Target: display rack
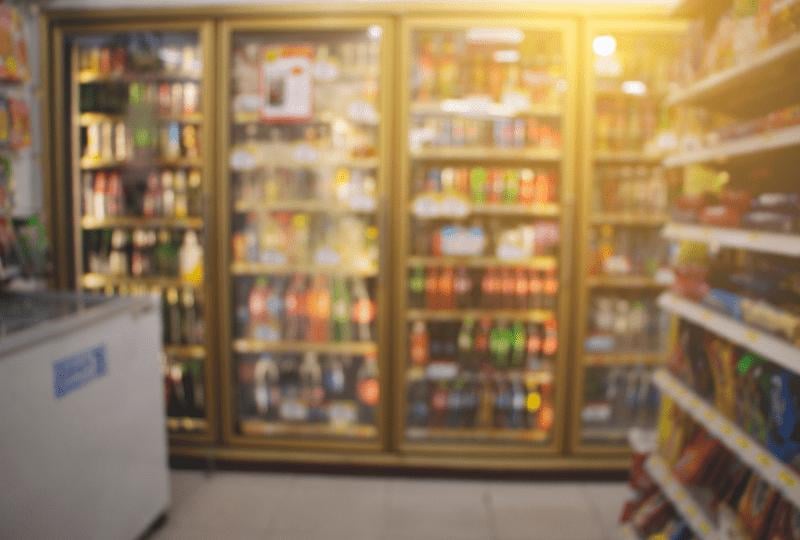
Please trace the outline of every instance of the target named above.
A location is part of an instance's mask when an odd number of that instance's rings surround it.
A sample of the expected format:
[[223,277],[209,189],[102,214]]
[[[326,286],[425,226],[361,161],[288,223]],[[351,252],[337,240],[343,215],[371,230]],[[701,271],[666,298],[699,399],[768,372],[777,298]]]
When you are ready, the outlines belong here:
[[[627,347],[607,328],[605,335],[594,323],[600,301],[623,302],[628,310],[640,298],[654,299],[669,283],[653,265],[666,260],[666,245],[660,242],[658,232],[669,220],[666,207],[667,179],[657,177],[664,150],[654,142],[667,130],[659,103],[668,89],[669,79],[668,71],[683,25],[669,20],[633,22],[628,20],[594,19],[587,23],[582,41],[586,48],[581,54],[587,73],[583,87],[584,131],[581,135],[581,207],[579,212],[578,261],[574,272],[577,302],[574,389],[574,403],[571,421],[571,445],[579,454],[626,452],[628,428],[644,419],[620,419],[625,414],[611,399],[613,385],[619,395],[632,391],[628,385],[644,385],[643,380],[631,378],[637,370],[649,370],[663,360],[665,351]],[[593,351],[589,346],[592,337],[615,340],[615,345]],[[605,263],[615,255],[631,267],[621,271]],[[632,55],[635,50],[660,51],[645,60]],[[635,268],[633,263],[639,256],[651,259]],[[612,305],[612,318],[617,315]]]
[[[706,350],[709,366],[699,364],[707,359],[689,342],[702,338],[741,357],[743,363],[752,358],[791,379],[800,373],[800,346],[753,324],[769,324],[755,318],[744,303],[740,314],[730,304],[712,309],[712,296],[691,289],[696,283],[709,288],[722,287],[716,292],[749,302],[758,302],[760,297],[732,283],[730,292],[714,274],[696,280],[683,276],[683,283],[658,297],[658,306],[673,317],[678,331],[673,333],[675,353],[669,369],[660,369],[653,378],[662,395],[662,444],[667,443],[650,457],[645,468],[700,538],[717,538],[726,535],[714,525],[705,510],[673,475],[658,451],[674,455],[677,433],[688,424],[700,426],[699,437],[683,446],[683,458],[692,444],[709,434],[721,444],[719,452],[730,452],[753,472],[752,481],[778,491],[791,505],[800,506],[800,476],[777,451],[746,425],[738,410],[732,413],[720,391],[722,381],[712,383],[714,398],[690,387],[674,374],[686,370],[691,378],[702,372],[719,375],[728,359],[715,358],[722,363],[714,365],[713,347]],[[747,190],[771,192],[794,191],[796,186],[779,187],[785,171],[780,164],[800,146],[800,129],[790,121],[772,123],[764,119],[780,117],[780,111],[800,101],[795,70],[800,60],[800,42],[796,34],[748,55],[736,50],[730,52],[736,64],[671,92],[666,102],[671,106],[700,107],[717,115],[711,117],[725,124],[735,118],[740,124],[723,127],[717,142],[699,148],[696,141],[715,138],[694,132],[697,118],[686,112],[687,127],[695,122],[676,151],[664,159],[664,167],[686,170],[682,203],[709,190],[723,197],[744,185],[753,164],[765,165],[770,177],[746,184]],[[786,234],[770,231],[704,225],[705,219],[677,204],[672,212],[676,219],[667,223],[661,234],[669,241],[683,244],[673,252],[678,274],[687,269],[718,268],[728,260],[737,269],[735,261],[751,261],[746,271],[757,272],[783,257],[795,259],[800,257],[800,242],[796,233]],[[681,15],[704,19],[704,35],[709,36],[717,19],[732,3],[728,0],[705,2],[685,0],[677,10]],[[697,165],[710,165],[731,183],[719,194],[721,187],[706,184]],[[744,405],[752,415],[767,414],[758,399],[751,399]],[[759,17],[775,17],[789,4],[776,2],[767,13],[759,13]],[[758,116],[763,122],[749,132],[735,129]],[[739,496],[726,502],[734,513],[744,513]],[[747,198],[742,208],[742,216],[759,208]],[[740,392],[744,374],[737,373],[732,393]],[[763,43],[777,39],[770,24]],[[797,314],[788,307],[787,318]],[[693,381],[699,389],[704,383]],[[720,207],[731,208],[724,201]],[[746,13],[733,12],[744,18]]]
[[[374,452],[385,447],[389,363],[387,299],[391,271],[387,264],[388,228],[388,110],[393,31],[385,17],[344,16],[320,19],[231,18],[219,25],[222,120],[219,172],[220,260],[221,326],[224,355],[221,369],[223,434],[226,444],[250,448]],[[291,64],[294,71],[272,76]]]
[[717,540],[718,536],[716,531],[716,527],[703,509],[688,491],[672,474],[666,462],[657,455],[653,454],[648,459],[645,466],[648,473],[659,486],[691,528],[702,540]]
[[[58,209],[59,238],[68,240],[72,250],[58,249],[59,264],[73,272],[60,271],[62,281],[68,277],[77,288],[97,293],[125,295],[154,293],[162,295],[164,329],[163,364],[167,405],[167,426],[172,444],[209,444],[216,436],[215,338],[213,333],[215,305],[208,275],[213,275],[213,227],[208,227],[213,215],[205,205],[210,192],[212,127],[209,119],[213,101],[210,67],[212,63],[212,23],[148,23],[132,22],[112,25],[98,23],[55,29],[53,39],[54,53],[69,60],[53,64],[52,77],[59,101],[54,104],[57,189],[52,196]],[[197,241],[190,247],[189,235]]]
[[737,426],[699,396],[666,371],[660,370],[654,377],[654,381],[662,392],[671,398],[676,405],[686,412],[698,423],[722,442],[745,463],[754,469],[773,486],[784,494],[793,504],[800,506],[800,475],[776,458]]
[[[572,157],[548,137],[568,141],[574,132],[575,26],[569,21],[554,18],[531,21],[509,18],[407,17],[401,25],[400,123],[402,149],[394,220],[396,236],[395,337],[395,442],[403,454],[536,456],[561,450],[566,416],[565,335],[568,294],[562,286],[548,307],[527,305],[492,305],[481,284],[489,291],[494,274],[510,283],[512,273],[527,291],[529,273],[550,275],[561,285],[569,278],[573,172]],[[475,347],[487,322],[486,333],[499,343],[504,329],[519,328],[534,341],[539,330],[548,327],[558,341],[557,352],[538,362],[536,351],[513,367],[494,364],[489,352]],[[496,251],[500,231],[543,223],[558,224],[560,243],[549,252],[508,256]],[[430,251],[420,244],[440,227],[480,227],[488,244],[481,250],[463,254]],[[459,298],[454,305],[431,306],[428,297],[414,297],[420,275],[435,287],[432,277],[454,273],[467,283],[471,299]],[[493,420],[454,411],[446,404],[473,399],[479,409],[496,410]],[[517,200],[525,174],[555,196]],[[485,172],[487,185],[517,185],[493,200],[489,190],[484,197],[480,187]],[[522,417],[503,416],[503,402],[513,394],[514,403],[523,403]],[[457,331],[464,350],[442,354],[436,347],[455,341]],[[512,97],[511,93],[538,77],[542,82],[534,96],[527,87]],[[438,76],[428,71],[429,62],[441,62]],[[506,100],[490,86],[504,84]],[[427,137],[428,129],[439,130],[434,140]],[[458,201],[454,211],[447,201]],[[445,77],[453,73],[453,86]],[[564,62],[549,64],[556,57]]]

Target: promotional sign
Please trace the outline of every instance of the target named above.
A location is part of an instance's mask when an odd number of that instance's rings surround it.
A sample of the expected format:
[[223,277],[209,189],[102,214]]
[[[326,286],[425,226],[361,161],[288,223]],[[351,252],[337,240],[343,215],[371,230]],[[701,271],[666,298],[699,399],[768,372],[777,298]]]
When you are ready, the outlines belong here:
[[268,122],[278,122],[282,121],[297,122],[309,120],[313,114],[312,97],[312,69],[313,47],[305,45],[272,46],[264,48],[264,60],[261,70],[262,119]]

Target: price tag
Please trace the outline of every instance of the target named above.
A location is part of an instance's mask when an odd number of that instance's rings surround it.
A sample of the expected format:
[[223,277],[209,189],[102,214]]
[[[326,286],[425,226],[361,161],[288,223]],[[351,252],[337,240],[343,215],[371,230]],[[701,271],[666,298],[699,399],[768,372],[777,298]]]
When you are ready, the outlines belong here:
[[724,435],[731,435],[733,432],[733,428],[729,425],[726,424],[722,426],[721,431]]
[[739,437],[736,442],[737,446],[742,449],[745,449],[749,448],[750,444],[748,440],[743,437]]
[[709,524],[704,522],[700,527],[701,533],[704,535],[708,535],[711,531]]
[[763,466],[769,466],[771,462],[768,456],[762,452],[761,452],[756,456],[756,460]]
[[793,474],[789,472],[784,470],[779,473],[779,478],[782,484],[788,487],[795,487],[797,484],[797,479]]
[[752,330],[748,330],[745,334],[745,338],[747,342],[752,344],[757,342],[759,338],[759,334],[756,331]]
[[700,317],[702,321],[707,322],[711,321],[712,319],[712,313],[707,310],[703,310],[701,313]]
[[695,507],[691,506],[686,509],[686,515],[687,513],[688,517],[693,518],[697,515],[697,511]]

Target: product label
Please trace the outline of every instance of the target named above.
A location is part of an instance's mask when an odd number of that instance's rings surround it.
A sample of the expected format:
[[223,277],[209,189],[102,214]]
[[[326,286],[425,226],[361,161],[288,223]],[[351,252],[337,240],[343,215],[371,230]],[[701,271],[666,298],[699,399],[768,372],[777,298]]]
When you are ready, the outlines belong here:
[[107,375],[107,353],[105,343],[82,352],[57,360],[53,365],[53,387],[55,397],[59,399],[80,388],[92,380]]

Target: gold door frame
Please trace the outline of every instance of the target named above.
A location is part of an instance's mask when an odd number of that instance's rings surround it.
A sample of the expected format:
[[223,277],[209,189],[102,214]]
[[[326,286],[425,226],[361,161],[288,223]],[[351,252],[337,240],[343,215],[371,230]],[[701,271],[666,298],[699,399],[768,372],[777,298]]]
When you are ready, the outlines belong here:
[[[75,109],[77,102],[74,72],[76,65],[73,57],[68,81],[64,65],[65,39],[90,34],[117,32],[140,32],[155,31],[196,32],[203,57],[203,70],[201,83],[203,119],[201,138],[203,153],[201,160],[206,223],[203,228],[205,274],[203,282],[205,334],[204,383],[207,428],[194,432],[169,432],[170,444],[211,444],[218,439],[217,400],[217,335],[207,330],[216,326],[215,318],[217,313],[213,285],[216,272],[214,246],[216,242],[214,224],[216,217],[208,202],[212,195],[213,147],[212,112],[215,101],[213,79],[213,22],[199,20],[172,22],[148,20],[128,22],[97,22],[90,24],[57,23],[51,26],[44,21],[42,26],[49,28],[50,47],[45,50],[51,55],[45,60],[51,60],[45,88],[52,102],[52,119],[43,114],[43,122],[52,121],[53,139],[54,160],[45,189],[53,213],[52,226],[58,248],[56,252],[56,282],[59,287],[80,290],[83,261],[83,254],[79,240],[82,233],[80,222],[80,192],[77,187],[81,181],[80,168],[76,136]],[[71,103],[65,103],[67,85],[70,85]],[[71,206],[72,216],[66,209]]]
[[592,201],[595,157],[594,141],[595,97],[595,80],[593,66],[594,55],[592,49],[592,38],[599,33],[643,33],[654,32],[679,34],[685,30],[685,24],[673,20],[650,18],[633,21],[629,18],[595,18],[583,20],[580,38],[580,58],[583,75],[581,94],[581,105],[582,111],[579,147],[579,179],[577,186],[580,205],[578,209],[577,235],[575,245],[575,257],[576,267],[573,286],[576,292],[577,309],[574,325],[572,380],[574,385],[571,396],[573,407],[570,418],[569,452],[576,455],[625,456],[631,454],[627,444],[587,444],[582,442],[580,414],[584,400],[585,376],[586,370],[591,364],[587,363],[583,345],[586,336],[590,289],[587,278],[589,231],[592,226]]
[[[392,131],[390,108],[392,96],[392,66],[394,34],[391,19],[385,17],[363,16],[334,16],[312,19],[297,17],[277,19],[266,18],[226,19],[220,22],[217,54],[220,85],[218,115],[218,148],[219,156],[217,173],[219,189],[217,199],[218,228],[219,232],[217,246],[220,272],[216,283],[219,294],[221,319],[217,328],[221,331],[221,407],[223,442],[231,446],[315,450],[336,450],[370,452],[388,451],[389,400],[391,395],[389,354],[391,349],[391,338],[388,325],[389,288],[392,282],[389,244],[391,229],[388,219],[390,180],[389,172],[391,163],[389,149]],[[380,96],[379,161],[377,179],[379,197],[377,219],[379,230],[379,267],[376,299],[377,305],[378,360],[380,383],[380,399],[376,421],[377,437],[367,440],[303,439],[284,435],[257,437],[236,433],[234,400],[237,393],[233,376],[232,296],[234,275],[230,271],[230,231],[231,176],[228,158],[231,146],[230,131],[232,116],[230,109],[230,47],[233,34],[238,31],[259,32],[295,30],[312,32],[322,30],[365,29],[371,25],[379,25],[383,31],[383,41],[381,45]]]
[[[530,21],[508,17],[492,18],[490,22],[478,17],[462,16],[445,18],[414,16],[401,18],[400,38],[399,101],[398,135],[401,150],[398,178],[395,183],[394,200],[394,257],[395,263],[394,300],[395,371],[394,434],[397,450],[404,454],[451,454],[505,457],[525,457],[562,454],[565,447],[565,422],[568,416],[567,407],[569,340],[569,320],[572,244],[572,227],[575,202],[575,179],[574,151],[569,148],[569,141],[575,140],[577,94],[576,89],[577,74],[576,57],[577,24],[573,18],[539,18]],[[410,101],[409,75],[411,66],[411,33],[418,29],[458,30],[477,25],[484,27],[512,27],[529,30],[559,33],[562,44],[562,58],[566,59],[565,75],[568,88],[561,117],[562,145],[559,173],[560,215],[559,276],[561,285],[558,306],[559,349],[554,372],[555,382],[555,419],[552,439],[547,445],[521,445],[507,446],[474,443],[424,442],[406,442],[405,437],[406,411],[406,391],[405,384],[407,349],[407,269],[409,225],[409,186],[412,162],[408,140]]]

